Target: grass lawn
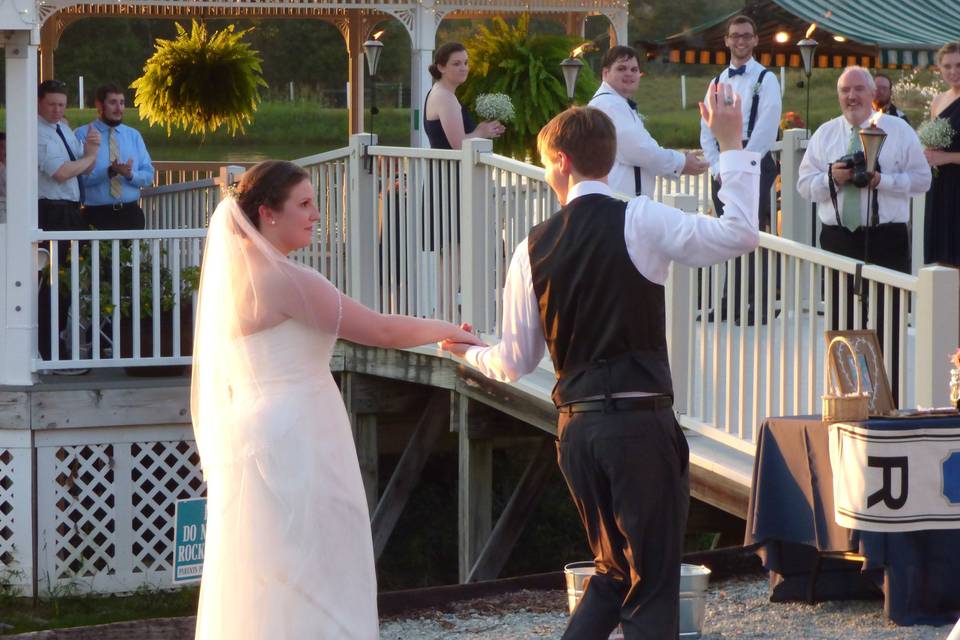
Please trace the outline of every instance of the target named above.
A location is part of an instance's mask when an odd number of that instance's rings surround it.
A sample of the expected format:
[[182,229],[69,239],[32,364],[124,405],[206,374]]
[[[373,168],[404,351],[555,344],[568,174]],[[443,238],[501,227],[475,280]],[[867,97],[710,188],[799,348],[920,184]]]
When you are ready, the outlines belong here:
[[62,594],[41,599],[35,608],[32,599],[0,595],[0,622],[13,627],[0,633],[18,633],[48,629],[95,625],[134,620],[187,616],[195,615],[199,591],[199,587],[185,587],[175,591],[167,591],[145,588],[125,596],[99,596]]

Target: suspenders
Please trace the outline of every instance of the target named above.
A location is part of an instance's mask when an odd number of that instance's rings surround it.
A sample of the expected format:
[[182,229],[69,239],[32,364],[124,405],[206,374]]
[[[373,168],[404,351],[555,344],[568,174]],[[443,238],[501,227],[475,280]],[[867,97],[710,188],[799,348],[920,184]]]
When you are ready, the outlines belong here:
[[[746,136],[746,141],[749,141],[755,126],[758,110],[760,94],[760,90],[765,76],[770,70],[764,68],[761,72],[754,87],[748,124]],[[718,84],[722,71],[714,80],[714,85]]]

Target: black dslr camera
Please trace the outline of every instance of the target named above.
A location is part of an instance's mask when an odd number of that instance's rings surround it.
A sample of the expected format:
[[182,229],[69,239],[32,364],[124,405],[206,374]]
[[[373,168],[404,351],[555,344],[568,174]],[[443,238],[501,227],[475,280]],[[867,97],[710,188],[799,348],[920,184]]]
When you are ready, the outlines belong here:
[[869,185],[871,178],[870,172],[867,170],[865,157],[863,151],[856,151],[856,152],[845,155],[838,159],[837,162],[846,166],[844,167],[852,170],[852,175],[851,182],[858,188],[864,188]]

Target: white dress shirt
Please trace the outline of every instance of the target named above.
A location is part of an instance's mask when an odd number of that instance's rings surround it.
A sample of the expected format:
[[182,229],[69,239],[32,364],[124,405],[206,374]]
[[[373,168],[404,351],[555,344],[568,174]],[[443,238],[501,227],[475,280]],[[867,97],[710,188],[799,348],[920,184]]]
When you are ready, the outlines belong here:
[[[79,202],[80,198],[78,177],[72,177],[60,183],[52,177],[65,163],[70,161],[66,148],[56,130],[57,123],[51,124],[42,117],[38,116],[37,136],[38,140],[38,163],[39,167],[38,186],[38,195],[39,199],[64,200]],[[59,121],[60,128],[76,159],[82,158],[83,153],[82,148],[74,133],[65,121]]]
[[617,139],[617,149],[615,163],[608,176],[608,183],[615,193],[630,197],[637,195],[634,171],[635,165],[641,169],[641,189],[643,195],[653,196],[656,176],[679,177],[684,166],[686,156],[678,151],[662,148],[646,129],[640,116],[619,93],[603,81],[588,105],[604,112],[614,123]]
[[[877,188],[879,217],[880,223],[898,222],[905,223],[910,220],[910,200],[913,195],[926,192],[931,184],[931,172],[916,134],[906,121],[894,116],[880,115],[876,125],[886,131],[887,137],[879,154],[880,180]],[[805,199],[816,202],[820,221],[826,225],[838,225],[837,214],[830,197],[828,170],[829,165],[848,153],[852,127],[842,115],[821,125],[811,137],[798,172],[797,190]],[[860,189],[861,225],[869,224],[872,198],[870,189]],[[837,186],[839,212],[843,210],[843,187]],[[869,117],[860,127],[869,127]]]
[[[729,84],[740,98],[743,118],[743,130],[742,139],[746,140],[754,91],[759,91],[758,109],[753,131],[744,149],[764,155],[770,151],[777,140],[781,115],[782,103],[780,88],[775,73],[769,72],[765,75],[762,85],[757,86],[760,74],[765,68],[752,57],[746,64],[746,73],[729,78],[730,67],[722,71],[719,76],[721,83]],[[717,175],[720,154],[715,137],[706,122],[701,119],[701,132],[700,141],[704,156],[710,162],[712,175]],[[710,81],[705,99],[705,103],[714,87],[714,81]]]
[[[624,238],[631,261],[642,276],[660,286],[666,282],[671,261],[698,267],[710,265],[753,250],[758,244],[758,204],[760,156],[751,152],[730,151],[720,155],[722,186],[719,197],[725,204],[725,215],[717,218],[685,213],[644,196],[638,196],[628,202],[625,215]],[[486,347],[471,347],[466,351],[465,360],[487,376],[502,381],[513,381],[534,370],[543,357],[545,344],[537,298],[533,288],[527,240],[523,239],[516,248],[509,267],[503,293],[503,335],[499,344]],[[612,195],[610,187],[602,181],[583,181],[573,186],[568,195],[568,203],[579,197],[596,193]]]

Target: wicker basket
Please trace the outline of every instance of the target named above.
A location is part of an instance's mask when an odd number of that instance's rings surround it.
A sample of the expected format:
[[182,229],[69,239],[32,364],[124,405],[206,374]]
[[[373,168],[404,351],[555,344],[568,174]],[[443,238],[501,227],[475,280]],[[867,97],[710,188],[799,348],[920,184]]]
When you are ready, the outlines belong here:
[[[829,344],[826,356],[826,365],[828,369],[828,387],[822,397],[822,418],[824,422],[858,421],[866,420],[869,416],[869,405],[870,395],[862,391],[862,372],[854,348],[847,339],[841,336],[836,336]],[[857,388],[855,392],[848,394],[842,394],[836,372],[832,366],[834,349],[841,345],[846,346],[852,354],[857,377]],[[835,395],[829,391],[836,391]]]

